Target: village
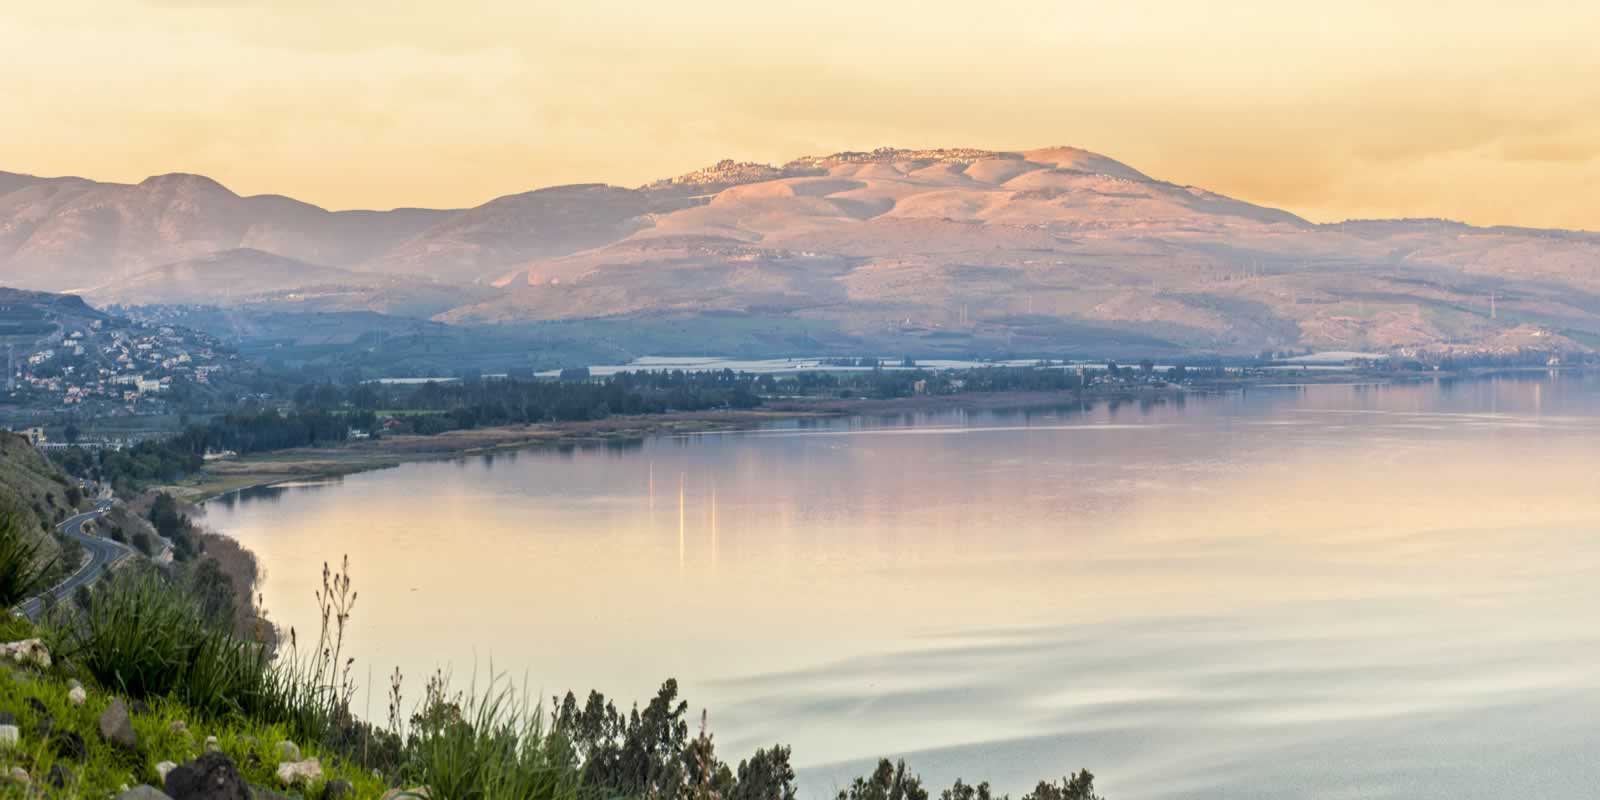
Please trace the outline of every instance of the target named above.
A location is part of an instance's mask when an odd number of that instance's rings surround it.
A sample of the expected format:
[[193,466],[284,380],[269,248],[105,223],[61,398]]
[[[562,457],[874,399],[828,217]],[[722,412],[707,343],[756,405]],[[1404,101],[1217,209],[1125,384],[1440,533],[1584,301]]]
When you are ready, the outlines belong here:
[[56,313],[48,316],[50,330],[39,337],[7,336],[0,355],[7,371],[0,387],[0,405],[9,427],[37,430],[66,418],[103,418],[162,415],[174,412],[174,398],[185,394],[190,388],[207,386],[238,357],[207,334],[179,327],[148,324],[104,315],[84,316]]

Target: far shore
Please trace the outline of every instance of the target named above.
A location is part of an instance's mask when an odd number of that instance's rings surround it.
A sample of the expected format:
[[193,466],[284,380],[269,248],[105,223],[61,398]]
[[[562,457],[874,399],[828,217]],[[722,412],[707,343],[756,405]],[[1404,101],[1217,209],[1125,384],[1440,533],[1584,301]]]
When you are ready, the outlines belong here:
[[[1080,403],[1165,397],[1187,393],[1211,393],[1277,385],[1375,383],[1394,383],[1396,375],[1355,371],[1282,374],[1268,378],[1186,386],[1150,386],[1076,392],[1024,391],[923,395],[886,399],[848,398],[774,398],[758,409],[700,411],[612,417],[601,420],[490,427],[452,431],[431,436],[401,435],[342,443],[334,446],[298,448],[251,455],[209,463],[202,474],[166,488],[190,502],[201,503],[232,492],[298,481],[324,479],[397,466],[404,463],[444,459],[516,449],[633,441],[651,437],[748,430],[781,421],[953,410],[1015,410],[1062,407]],[[1436,373],[1398,377],[1402,380],[1437,378]]]
[[781,421],[963,409],[984,410],[1057,407],[1106,399],[1169,396],[1186,390],[1175,387],[1148,387],[1111,392],[1004,392],[925,395],[888,399],[779,398],[770,400],[761,408],[745,410],[717,410],[609,417],[599,420],[488,427],[451,431],[431,436],[399,435],[341,443],[335,446],[296,448],[209,462],[202,474],[165,488],[197,504],[233,492],[297,481],[324,479],[397,466],[404,463],[447,459],[506,450],[632,441],[651,437],[750,430]]

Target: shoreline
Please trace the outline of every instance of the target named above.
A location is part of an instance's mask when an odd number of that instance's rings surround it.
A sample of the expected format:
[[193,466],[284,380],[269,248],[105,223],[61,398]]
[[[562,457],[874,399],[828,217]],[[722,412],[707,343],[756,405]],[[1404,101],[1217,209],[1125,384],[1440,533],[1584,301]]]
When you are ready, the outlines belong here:
[[652,437],[753,430],[767,424],[804,419],[834,419],[863,415],[919,413],[960,409],[985,410],[1058,407],[1109,400],[1173,396],[1186,393],[1210,393],[1211,389],[1168,386],[1097,392],[1003,392],[926,395],[887,399],[777,398],[756,409],[699,411],[610,417],[600,420],[489,427],[444,432],[433,436],[408,435],[268,452],[208,463],[203,474],[161,488],[196,506],[231,493],[300,481],[321,480],[393,467],[408,463],[443,460],[510,450],[569,447],[641,440]]
[[600,420],[489,427],[444,432],[433,436],[406,435],[263,453],[209,463],[201,474],[160,489],[173,492],[187,502],[199,505],[230,493],[300,481],[323,480],[419,462],[451,459],[502,451],[637,441],[652,437],[752,430],[768,424],[796,420],[933,412],[963,409],[977,411],[1059,407],[1108,401],[1216,394],[1259,388],[1294,386],[1408,383],[1445,377],[1465,377],[1459,373],[1411,375],[1358,371],[1285,374],[1190,385],[1139,386],[1104,390],[972,392],[883,399],[775,398],[756,409],[699,411],[610,417]]

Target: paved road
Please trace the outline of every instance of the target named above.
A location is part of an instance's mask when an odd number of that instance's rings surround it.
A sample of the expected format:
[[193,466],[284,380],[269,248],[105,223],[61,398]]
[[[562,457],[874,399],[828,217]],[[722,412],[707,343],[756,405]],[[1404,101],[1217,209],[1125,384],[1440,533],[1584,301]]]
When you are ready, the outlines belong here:
[[83,529],[84,523],[102,517],[113,504],[108,500],[100,500],[93,511],[81,513],[66,520],[57,527],[68,536],[79,542],[90,556],[87,562],[69,577],[43,595],[31,599],[20,605],[18,610],[31,619],[36,619],[42,609],[44,595],[51,595],[58,600],[69,597],[80,586],[89,584],[100,577],[104,570],[133,555],[133,549],[108,539],[88,534]]

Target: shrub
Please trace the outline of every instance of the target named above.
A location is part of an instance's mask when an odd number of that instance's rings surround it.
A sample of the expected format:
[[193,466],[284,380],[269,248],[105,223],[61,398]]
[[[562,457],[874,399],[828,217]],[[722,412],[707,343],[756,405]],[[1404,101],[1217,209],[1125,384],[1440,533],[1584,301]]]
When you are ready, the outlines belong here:
[[423,704],[413,719],[404,774],[407,783],[427,786],[434,800],[492,800],[503,797],[524,800],[571,800],[578,796],[579,774],[571,765],[570,752],[562,737],[544,732],[540,708],[529,707],[507,683],[494,677],[481,697],[475,690],[451,695],[447,679],[441,673],[429,681]]
[[0,603],[8,609],[46,589],[48,580],[55,567],[55,561],[43,562],[40,557],[41,542],[30,534],[21,514],[10,508],[0,508]]
[[152,570],[129,569],[115,575],[87,597],[80,610],[60,609],[48,625],[53,650],[82,667],[100,683],[136,698],[172,697],[212,715],[258,712],[273,705],[272,664],[264,647],[238,638],[210,621],[196,600]]

